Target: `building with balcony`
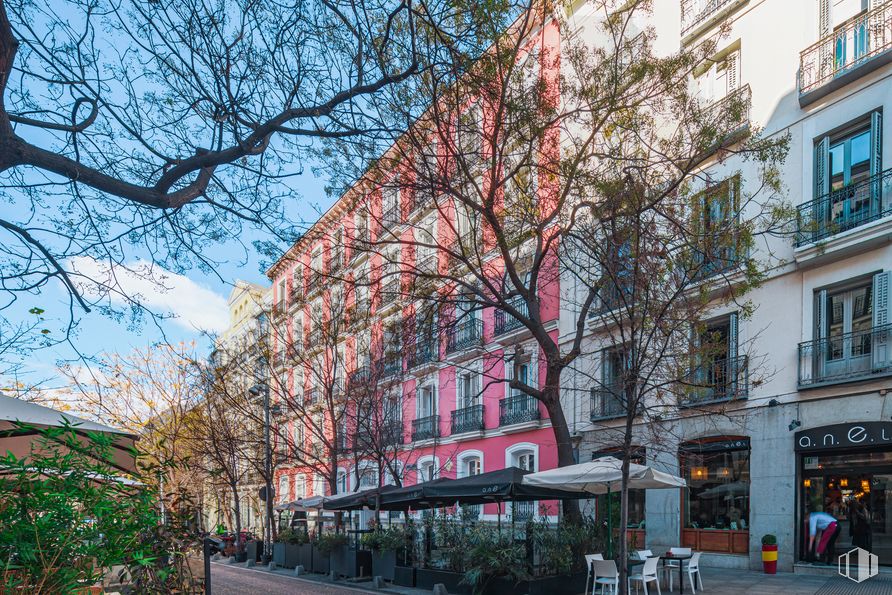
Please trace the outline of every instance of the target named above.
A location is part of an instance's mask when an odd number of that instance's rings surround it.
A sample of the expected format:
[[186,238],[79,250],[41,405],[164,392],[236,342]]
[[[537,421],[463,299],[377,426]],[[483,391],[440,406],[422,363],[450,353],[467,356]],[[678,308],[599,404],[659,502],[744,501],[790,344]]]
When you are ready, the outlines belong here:
[[[806,514],[819,509],[836,516],[843,529],[837,548],[850,549],[850,513],[859,503],[871,511],[872,550],[882,565],[892,565],[892,517],[883,512],[892,493],[892,207],[892,137],[888,122],[892,99],[892,2],[857,0],[806,0],[755,2],[751,0],[684,0],[657,4],[651,22],[667,47],[693,48],[725,27],[709,65],[695,71],[691,83],[707,108],[743,96],[744,116],[729,132],[732,143],[757,130],[769,137],[789,136],[789,152],[780,170],[790,222],[786,228],[752,249],[771,263],[761,284],[748,295],[749,306],[728,304],[692,326],[692,341],[712,341],[708,354],[677,364],[688,370],[682,387],[635,418],[635,446],[641,460],[686,477],[690,487],[682,492],[656,491],[630,497],[630,527],[642,545],[656,552],[680,544],[704,552],[704,565],[758,569],[761,535],[771,533],[779,536],[779,569],[808,572],[807,534],[802,529]],[[625,386],[616,382],[624,365],[623,347],[607,343],[605,327],[627,296],[619,267],[593,306],[585,354],[561,388],[573,431],[582,434],[581,458],[615,452],[626,415]],[[709,159],[702,170],[711,180],[701,194],[706,216],[733,217],[736,197],[754,193],[755,174],[741,158],[726,154]],[[732,275],[738,254],[734,244],[714,245],[707,241],[696,248],[704,281],[717,274]],[[560,334],[571,337],[572,314],[562,312]],[[561,288],[572,294],[573,275],[564,275]]]

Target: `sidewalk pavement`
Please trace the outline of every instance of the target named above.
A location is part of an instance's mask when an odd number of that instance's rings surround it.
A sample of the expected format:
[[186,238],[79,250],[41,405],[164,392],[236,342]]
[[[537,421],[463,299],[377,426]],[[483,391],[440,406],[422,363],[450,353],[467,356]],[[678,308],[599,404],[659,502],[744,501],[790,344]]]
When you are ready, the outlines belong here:
[[[892,574],[882,574],[859,584],[840,576],[823,576],[786,573],[767,575],[757,571],[730,569],[702,568],[704,589],[696,591],[698,595],[736,594],[762,595],[892,595]],[[331,581],[322,575],[307,574],[293,579],[295,583],[295,593],[306,592],[298,588],[300,584],[314,583],[318,585],[338,586],[369,593],[386,593],[396,595],[429,595],[430,591],[388,585],[382,589],[374,590],[370,581],[361,582],[346,580]],[[295,577],[293,570],[278,569],[271,572],[279,576]],[[690,584],[685,580],[685,595],[691,595]],[[237,568],[244,565],[214,562]],[[674,593],[679,593],[677,582],[674,586]],[[662,589],[664,594],[668,593],[668,589]]]

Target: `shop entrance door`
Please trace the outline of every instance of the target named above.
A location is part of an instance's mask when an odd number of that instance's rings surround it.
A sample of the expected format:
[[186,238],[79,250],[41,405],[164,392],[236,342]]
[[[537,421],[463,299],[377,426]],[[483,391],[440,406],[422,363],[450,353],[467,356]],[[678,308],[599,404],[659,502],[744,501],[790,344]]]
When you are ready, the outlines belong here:
[[807,560],[808,532],[805,522],[808,512],[823,511],[837,518],[841,530],[835,546],[837,556],[858,546],[878,555],[880,565],[892,565],[892,458],[889,453],[868,453],[862,452],[858,454],[805,456],[801,457],[801,465],[799,531],[800,537],[799,560]]

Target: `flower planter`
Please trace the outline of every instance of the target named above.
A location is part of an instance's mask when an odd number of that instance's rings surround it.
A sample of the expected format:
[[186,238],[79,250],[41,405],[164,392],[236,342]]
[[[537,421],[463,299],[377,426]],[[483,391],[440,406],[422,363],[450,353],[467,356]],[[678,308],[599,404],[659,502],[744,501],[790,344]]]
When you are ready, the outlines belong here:
[[411,566],[401,566],[397,565],[394,569],[394,577],[393,582],[395,585],[413,588],[416,586],[416,568]]
[[330,554],[321,552],[317,546],[313,545],[312,548],[312,572],[317,573],[327,574],[331,571]]
[[372,576],[380,576],[386,580],[390,581],[394,581],[394,577],[396,565],[396,552],[383,550],[373,550],[371,553]]
[[285,560],[283,566],[286,568],[292,569],[300,564],[300,551],[302,545],[286,543],[285,546]]
[[332,552],[331,557],[331,569],[339,575],[350,578],[366,576],[370,576],[372,571],[371,554],[368,550],[356,550],[347,545],[337,546]]
[[273,543],[273,557],[272,561],[278,566],[283,567],[285,564],[285,552],[286,544],[282,543]]
[[428,590],[432,590],[436,584],[440,583],[444,584],[448,593],[455,594],[470,595],[472,592],[470,585],[463,583],[464,573],[442,570],[418,568],[416,571],[416,588]]
[[762,544],[762,552],[763,570],[765,574],[776,574],[778,553],[778,547],[776,544],[772,545],[768,545]]
[[309,543],[299,545],[299,555],[298,564],[304,567],[305,571],[308,572],[312,571],[313,567],[314,549],[313,545]]

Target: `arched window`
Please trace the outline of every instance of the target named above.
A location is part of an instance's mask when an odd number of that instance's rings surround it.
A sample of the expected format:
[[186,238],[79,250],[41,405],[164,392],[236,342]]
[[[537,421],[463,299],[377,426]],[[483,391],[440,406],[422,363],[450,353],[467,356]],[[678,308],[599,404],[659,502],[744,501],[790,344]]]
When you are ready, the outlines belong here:
[[338,469],[337,474],[337,494],[344,494],[348,492],[348,475],[346,469]]
[[416,474],[416,483],[422,483],[436,479],[439,477],[439,470],[440,466],[438,457],[432,456],[428,456],[420,457],[416,465],[417,469]]
[[483,472],[483,453],[478,450],[466,451],[458,455],[457,460],[458,473],[457,474],[459,478],[482,474]]

